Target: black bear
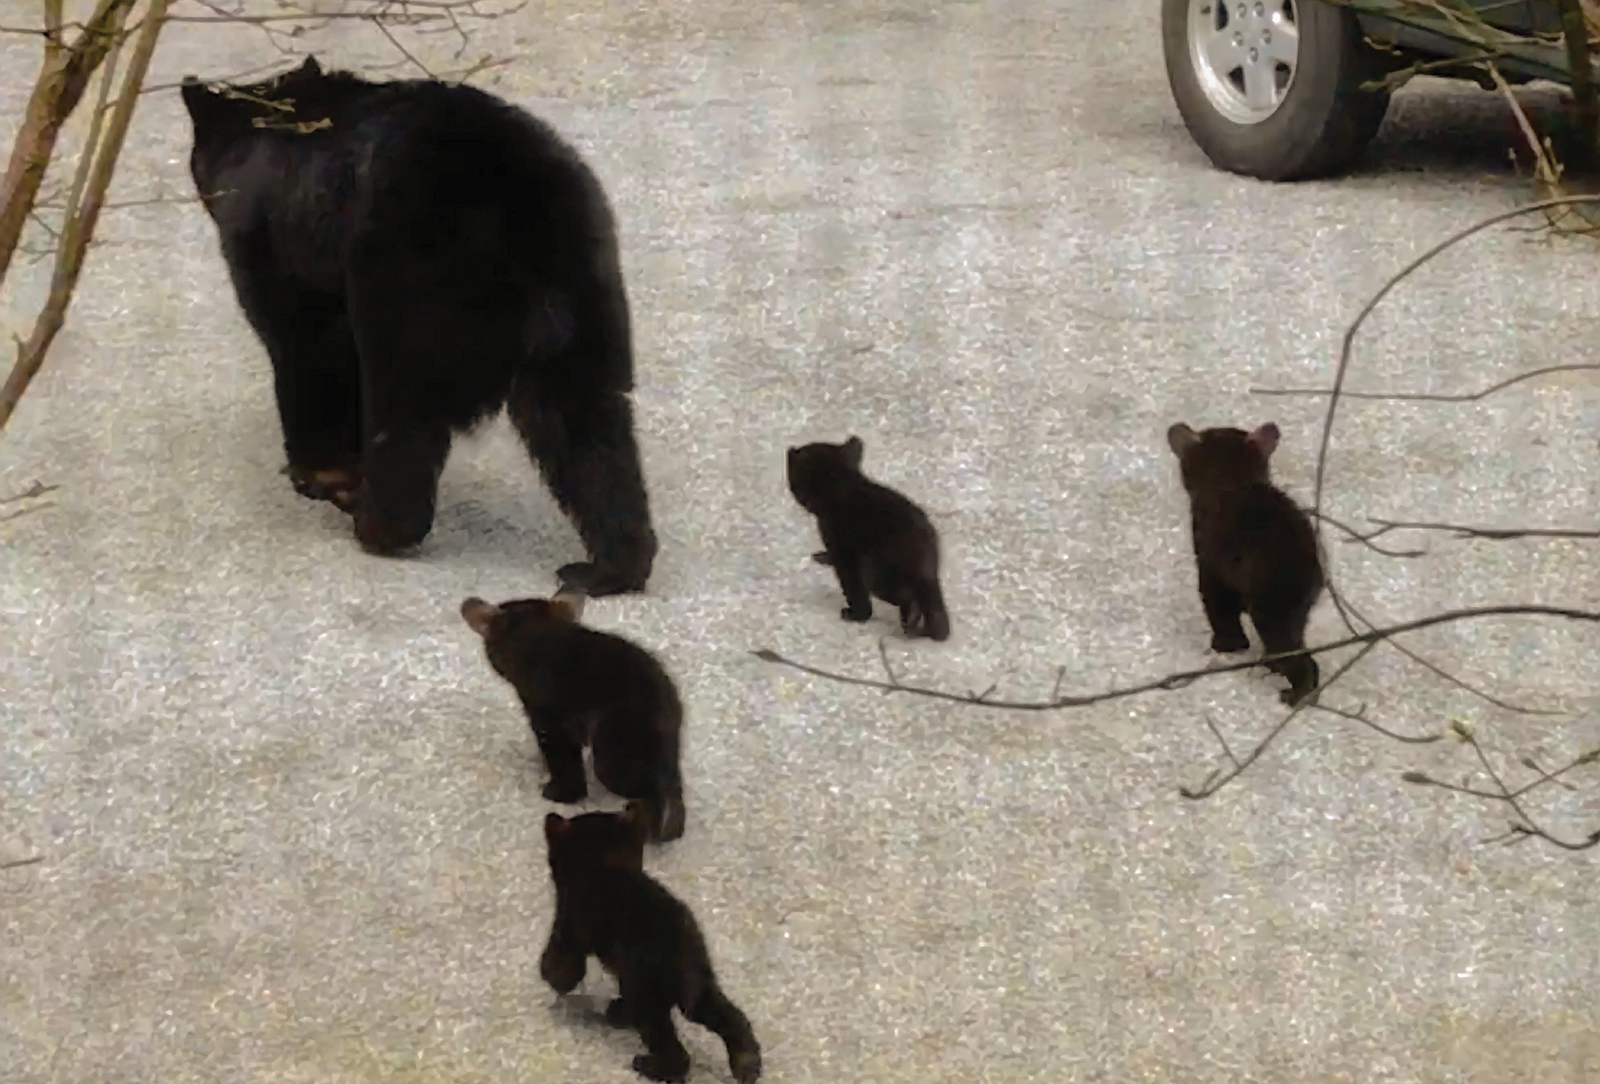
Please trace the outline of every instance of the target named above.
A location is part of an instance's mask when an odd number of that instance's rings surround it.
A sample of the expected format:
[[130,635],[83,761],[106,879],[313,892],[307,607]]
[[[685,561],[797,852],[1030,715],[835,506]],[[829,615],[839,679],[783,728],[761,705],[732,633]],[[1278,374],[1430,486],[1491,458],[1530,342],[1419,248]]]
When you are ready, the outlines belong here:
[[[1242,652],[1250,647],[1240,617],[1248,612],[1269,656],[1303,650],[1309,615],[1326,585],[1314,528],[1304,511],[1270,480],[1270,458],[1282,437],[1277,426],[1269,422],[1249,432],[1229,426],[1196,431],[1182,422],[1171,426],[1166,437],[1179,462],[1182,482],[1190,498],[1192,538],[1202,604],[1213,632],[1211,649],[1225,653]],[[1309,696],[1320,685],[1320,669],[1313,655],[1300,655],[1269,661],[1267,667],[1291,681],[1281,698],[1292,706]]]
[[438,480],[455,432],[466,432],[504,406],[559,504],[574,523],[590,559],[558,570],[562,584],[595,596],[644,589],[658,548],[633,428],[631,327],[612,210],[598,180],[576,152],[539,118],[476,88],[432,80],[373,82],[308,60],[258,85],[236,86],[183,78],[181,91],[194,131],[189,167],[200,198],[216,225],[238,302],[270,356],[290,475],[297,491],[353,513],[356,537],[368,552],[394,556],[419,544],[432,528]]

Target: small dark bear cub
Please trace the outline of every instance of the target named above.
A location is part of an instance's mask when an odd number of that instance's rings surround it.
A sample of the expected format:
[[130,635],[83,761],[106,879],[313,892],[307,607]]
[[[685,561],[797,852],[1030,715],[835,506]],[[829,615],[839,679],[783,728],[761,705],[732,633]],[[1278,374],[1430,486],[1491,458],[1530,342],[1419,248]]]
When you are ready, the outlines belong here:
[[419,545],[433,528],[438,482],[455,434],[468,431],[504,407],[562,511],[573,521],[589,559],[559,568],[561,582],[594,596],[644,589],[657,551],[629,400],[635,381],[630,316],[612,210],[596,176],[575,150],[543,121],[477,88],[427,79],[371,82],[349,72],[323,70],[313,56],[300,66],[250,86],[210,85],[186,75],[180,90],[193,127],[190,175],[216,230],[238,304],[269,355],[290,480],[301,496],[329,501],[352,516],[355,536],[366,551],[394,557]]
[[653,1081],[686,1081],[691,1061],[679,1038],[671,1014],[678,1007],[688,1019],[715,1032],[725,1043],[732,1075],[739,1084],[750,1084],[760,1078],[761,1051],[747,1018],[720,990],[701,930],[688,906],[642,870],[642,854],[649,814],[640,803],[629,803],[626,814],[589,813],[568,820],[552,811],[545,820],[549,863],[556,890],[556,912],[552,931],[541,958],[541,977],[560,994],[570,993],[583,979],[590,954],[618,979],[620,996],[608,1005],[605,1019],[614,1026],[634,1028],[649,1051],[634,1058],[633,1069]]
[[614,794],[641,801],[652,841],[669,842],[683,835],[686,819],[680,770],[680,737],[684,711],[675,685],[661,664],[645,649],[623,638],[579,625],[584,597],[564,590],[550,599],[513,600],[494,605],[474,596],[460,606],[464,621],[483,638],[489,663],[517,691],[551,777],[542,792],[549,801],[567,804],[581,802],[588,792],[582,749],[591,745],[596,778]]
[[842,444],[819,442],[787,449],[788,486],[798,503],[817,518],[824,550],[812,555],[816,562],[833,567],[847,603],[841,614],[846,621],[864,622],[871,618],[873,596],[899,609],[902,629],[908,637],[923,635],[940,642],[949,638],[950,626],[939,581],[940,547],[938,533],[922,509],[900,493],[867,478],[860,472],[865,444],[854,435]]
[[[1168,443],[1180,462],[1183,483],[1191,501],[1192,534],[1201,599],[1213,633],[1211,649],[1225,654],[1247,650],[1250,646],[1239,617],[1248,612],[1268,655],[1303,649],[1306,622],[1326,583],[1313,528],[1307,515],[1270,480],[1269,460],[1281,437],[1277,426],[1269,422],[1249,433],[1237,428],[1211,428],[1198,433],[1181,422],[1168,428]],[[1312,655],[1267,661],[1270,669],[1288,679],[1291,686],[1280,695],[1285,704],[1296,705],[1318,687],[1321,673]]]

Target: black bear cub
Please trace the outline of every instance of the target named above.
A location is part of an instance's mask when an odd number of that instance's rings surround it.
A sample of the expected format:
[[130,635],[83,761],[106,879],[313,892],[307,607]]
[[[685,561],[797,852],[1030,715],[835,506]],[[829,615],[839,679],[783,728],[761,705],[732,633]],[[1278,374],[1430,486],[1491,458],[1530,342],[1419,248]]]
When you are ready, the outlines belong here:
[[634,1058],[633,1069],[650,1080],[680,1082],[687,1078],[690,1059],[679,1038],[672,1017],[673,1008],[719,1035],[726,1047],[732,1076],[740,1084],[752,1084],[761,1074],[761,1051],[747,1018],[720,990],[702,933],[689,907],[642,870],[642,853],[648,813],[637,803],[629,803],[626,814],[588,813],[569,820],[550,812],[545,823],[549,862],[557,894],[554,924],[541,960],[541,977],[560,994],[570,993],[583,979],[590,954],[618,979],[620,996],[609,1004],[605,1017],[612,1025],[637,1029],[649,1052]]
[[[1181,422],[1168,429],[1168,443],[1180,462],[1183,485],[1190,496],[1193,544],[1198,570],[1199,593],[1213,633],[1211,649],[1230,654],[1250,647],[1239,617],[1248,612],[1268,655],[1305,648],[1304,634],[1309,615],[1325,584],[1313,525],[1294,501],[1270,482],[1269,460],[1281,436],[1276,424],[1268,423],[1249,433],[1237,428],[1213,428],[1198,432]],[[1280,695],[1286,704],[1298,704],[1321,682],[1316,659],[1306,655],[1267,662],[1270,669],[1288,679],[1291,687]]]
[[865,444],[854,435],[842,444],[819,442],[787,449],[788,486],[798,503],[817,518],[824,550],[812,555],[818,563],[832,566],[848,604],[841,613],[845,620],[863,623],[872,617],[872,596],[898,608],[906,636],[924,635],[938,642],[949,638],[950,625],[939,581],[939,536],[923,510],[900,493],[866,478],[861,471]]
[[542,792],[548,800],[566,804],[581,802],[588,793],[582,748],[591,745],[596,778],[614,794],[641,801],[651,839],[664,843],[681,837],[686,826],[680,769],[681,700],[670,676],[650,653],[627,639],[579,625],[584,596],[559,591],[554,598],[514,600],[496,605],[471,597],[460,606],[463,618],[484,640],[489,663],[518,693],[551,777]]
[[190,174],[216,230],[238,302],[270,358],[290,478],[298,492],[349,511],[359,543],[373,554],[397,555],[421,543],[433,526],[438,481],[455,433],[470,430],[504,406],[562,510],[572,519],[590,559],[560,568],[561,581],[594,596],[644,588],[657,550],[635,437],[630,394],[635,384],[630,319],[612,210],[594,173],[547,124],[478,88],[429,80],[374,82],[308,60],[259,84],[236,87],[185,77],[180,91],[193,126]]

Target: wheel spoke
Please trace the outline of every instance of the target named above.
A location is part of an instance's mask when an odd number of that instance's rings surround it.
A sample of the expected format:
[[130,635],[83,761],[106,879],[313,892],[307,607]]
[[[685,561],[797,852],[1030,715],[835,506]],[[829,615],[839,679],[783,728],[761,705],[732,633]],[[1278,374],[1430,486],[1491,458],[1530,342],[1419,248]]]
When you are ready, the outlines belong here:
[[1277,85],[1275,72],[1269,63],[1248,63],[1243,66],[1244,95],[1246,101],[1253,109],[1268,110],[1273,106],[1277,97]]
[[1285,22],[1271,28],[1269,41],[1264,44],[1263,52],[1266,57],[1274,61],[1285,64],[1293,68],[1297,61],[1299,53],[1299,38],[1298,29],[1291,23]]
[[1234,41],[1232,31],[1220,30],[1211,34],[1205,42],[1202,51],[1213,72],[1221,78],[1239,67],[1243,58],[1241,51]]

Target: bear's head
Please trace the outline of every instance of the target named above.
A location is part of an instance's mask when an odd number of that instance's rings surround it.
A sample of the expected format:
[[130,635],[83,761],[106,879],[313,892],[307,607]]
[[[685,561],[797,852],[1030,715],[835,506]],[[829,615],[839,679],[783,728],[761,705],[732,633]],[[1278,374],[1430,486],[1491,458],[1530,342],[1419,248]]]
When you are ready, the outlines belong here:
[[314,56],[308,56],[300,66],[253,84],[208,83],[190,74],[181,79],[180,91],[193,128],[191,171],[203,199],[215,189],[220,163],[231,150],[265,131],[304,134],[328,127],[333,109],[369,84],[348,72],[325,72]]

